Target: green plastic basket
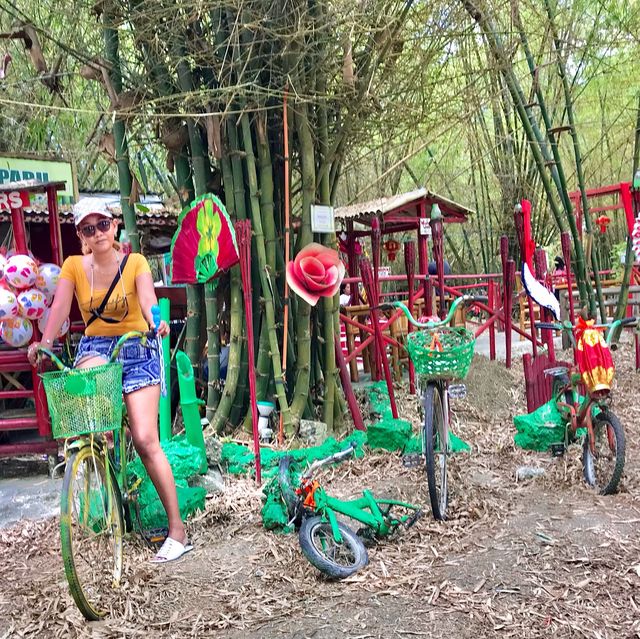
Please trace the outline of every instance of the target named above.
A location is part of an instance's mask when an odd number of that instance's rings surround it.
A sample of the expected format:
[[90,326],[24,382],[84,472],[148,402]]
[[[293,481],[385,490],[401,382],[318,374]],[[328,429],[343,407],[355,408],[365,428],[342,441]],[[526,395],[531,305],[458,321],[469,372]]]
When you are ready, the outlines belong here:
[[54,438],[66,438],[96,432],[112,431],[120,427],[123,409],[122,386],[122,364],[115,362],[91,368],[49,372],[41,374],[46,394]]
[[[422,378],[435,379],[464,379],[468,372],[474,353],[475,337],[470,331],[462,327],[443,327],[436,329],[412,332],[408,334],[406,347],[413,363],[416,374]],[[434,335],[438,337],[442,350],[435,350],[431,348]]]

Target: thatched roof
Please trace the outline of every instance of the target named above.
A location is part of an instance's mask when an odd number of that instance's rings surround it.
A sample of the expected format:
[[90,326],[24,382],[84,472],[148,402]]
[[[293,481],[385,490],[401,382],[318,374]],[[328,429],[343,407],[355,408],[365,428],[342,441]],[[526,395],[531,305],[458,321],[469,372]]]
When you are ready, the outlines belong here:
[[373,216],[383,217],[392,216],[398,220],[402,218],[411,219],[419,217],[420,206],[424,203],[429,216],[432,204],[438,203],[446,222],[464,222],[473,211],[444,197],[429,191],[425,187],[412,191],[392,196],[379,198],[366,202],[353,204],[335,209],[335,219],[351,220],[368,224]]

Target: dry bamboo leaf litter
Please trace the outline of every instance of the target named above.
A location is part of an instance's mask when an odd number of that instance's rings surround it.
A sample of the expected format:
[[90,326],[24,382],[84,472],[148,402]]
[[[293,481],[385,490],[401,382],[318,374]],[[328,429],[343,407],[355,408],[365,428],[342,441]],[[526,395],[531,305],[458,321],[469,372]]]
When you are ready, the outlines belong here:
[[[613,355],[619,369],[613,407],[623,421],[627,436],[627,465],[620,495],[598,498],[583,484],[579,447],[572,447],[563,458],[517,449],[513,444],[512,414],[524,411],[522,372],[518,363],[512,372],[477,356],[468,380],[469,397],[455,403],[454,432],[472,446],[472,453],[457,455],[450,464],[451,520],[440,524],[426,515],[411,530],[370,549],[370,565],[343,583],[325,582],[303,557],[294,535],[276,535],[261,529],[260,492],[249,479],[228,479],[225,492],[207,500],[205,511],[188,524],[196,549],[176,564],[159,567],[148,564],[149,550],[134,540],[125,543],[125,576],[121,590],[113,594],[109,619],[92,625],[83,620],[68,594],[59,552],[57,521],[31,522],[0,531],[0,554],[4,561],[0,591],[0,637],[232,637],[390,637],[394,636],[473,637],[628,637],[639,636],[640,540],[636,532],[640,516],[638,454],[640,447],[640,415],[631,350],[627,344]],[[343,497],[355,495],[363,488],[428,506],[424,469],[403,467],[400,455],[375,453],[326,472],[321,478],[331,493]],[[401,389],[399,396],[404,418],[418,423],[418,402]],[[545,475],[515,483],[514,472],[521,464],[543,467]]]

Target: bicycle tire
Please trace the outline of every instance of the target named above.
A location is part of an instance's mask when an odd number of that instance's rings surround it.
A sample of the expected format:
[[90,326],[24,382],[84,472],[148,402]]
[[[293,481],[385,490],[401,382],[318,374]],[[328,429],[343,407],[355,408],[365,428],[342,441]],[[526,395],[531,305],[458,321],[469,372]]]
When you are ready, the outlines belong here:
[[624,431],[621,423],[615,414],[608,410],[603,410],[593,418],[593,429],[596,448],[599,452],[599,445],[605,443],[606,460],[602,454],[602,460],[595,459],[592,453],[588,434],[584,437],[582,458],[583,468],[583,475],[587,484],[595,488],[603,495],[612,494],[616,492],[623,472],[625,460],[625,449],[626,445]]
[[85,446],[72,455],[67,464],[62,487],[60,523],[61,546],[64,569],[72,597],[84,617],[91,621],[102,619],[108,608],[108,591],[118,584],[122,571],[122,544],[124,529],[120,494],[113,471],[110,466],[110,498],[107,494],[106,471],[102,453],[91,446]]
[[368,564],[368,553],[362,541],[350,528],[339,522],[338,527],[344,543],[340,544],[334,540],[331,524],[323,520],[321,516],[315,516],[304,519],[299,532],[299,541],[301,549],[308,561],[330,579],[343,579],[353,574],[363,567]]
[[[436,383],[429,383],[426,387],[423,400],[424,404],[423,449],[424,453],[429,496],[433,515],[436,520],[445,520],[447,515],[448,499],[447,470],[448,442],[448,428],[445,418],[442,402],[442,391]],[[439,449],[439,453],[435,452]]]

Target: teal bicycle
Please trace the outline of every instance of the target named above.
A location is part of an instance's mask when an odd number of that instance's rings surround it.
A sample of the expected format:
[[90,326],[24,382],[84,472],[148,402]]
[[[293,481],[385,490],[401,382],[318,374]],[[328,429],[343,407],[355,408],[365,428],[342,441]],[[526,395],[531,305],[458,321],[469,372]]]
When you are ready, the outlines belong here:
[[[578,367],[555,366],[543,371],[545,375],[553,377],[552,395],[565,429],[565,440],[551,445],[552,455],[557,456],[563,455],[570,444],[579,440],[578,431],[585,433],[582,443],[582,454],[583,476],[586,483],[603,495],[614,494],[617,490],[624,470],[626,445],[623,425],[610,406],[611,401],[609,384],[599,389],[585,387],[584,380]],[[638,331],[638,317],[630,317],[607,324],[596,325],[592,328],[603,330],[607,329],[606,347],[616,350],[611,340],[619,329],[626,326],[635,326]],[[578,348],[574,332],[576,327],[569,320],[561,323],[549,322],[536,322],[536,328],[563,331],[569,336],[572,346]],[[586,390],[583,397],[581,392]]]
[[[118,587],[122,575],[124,534],[134,528],[134,521],[142,534],[136,499],[139,480],[128,476],[127,465],[134,453],[130,438],[127,434],[127,420],[123,418],[122,367],[116,360],[121,349],[129,339],[139,338],[143,345],[151,347],[155,340],[155,330],[147,333],[133,331],[125,334],[118,341],[109,363],[91,368],[73,369],[67,368],[54,353],[44,348],[38,349],[55,363],[59,370],[41,373],[52,423],[53,438],[64,439],[65,472],[62,487],[60,514],[61,549],[65,573],[73,599],[86,620],[100,620],[109,608],[109,594]],[[111,442],[106,435],[114,432]]]
[[401,301],[379,305],[383,309],[400,308],[411,324],[421,330],[408,333],[406,347],[413,363],[422,396],[423,423],[422,430],[422,454],[424,458],[431,509],[435,520],[445,520],[447,516],[448,500],[447,461],[451,453],[449,435],[451,414],[449,399],[466,397],[466,387],[462,384],[453,384],[452,380],[461,380],[466,377],[474,354],[475,336],[464,327],[453,327],[449,325],[460,305],[486,301],[486,298],[466,295],[456,298],[444,319],[425,322],[416,321],[407,307]]
[[[376,499],[369,490],[363,490],[361,497],[351,500],[342,500],[329,496],[314,476],[319,469],[327,465],[342,462],[355,452],[355,444],[351,444],[348,448],[331,456],[315,461],[301,477],[295,490],[291,482],[292,458],[287,455],[280,460],[278,476],[279,487],[292,524],[299,528],[299,541],[301,549],[308,561],[330,579],[344,579],[368,564],[368,554],[364,542],[373,543],[379,539],[393,535],[400,527],[409,528],[416,522],[423,511],[417,506],[393,499]],[[337,519],[337,515],[343,515],[363,525],[357,533]]]

